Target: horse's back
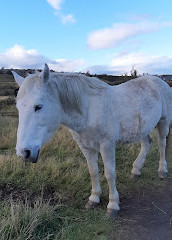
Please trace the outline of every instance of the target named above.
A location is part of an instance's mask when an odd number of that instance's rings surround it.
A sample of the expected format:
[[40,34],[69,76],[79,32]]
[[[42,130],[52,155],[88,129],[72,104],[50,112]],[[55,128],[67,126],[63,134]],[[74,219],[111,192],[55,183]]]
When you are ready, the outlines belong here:
[[149,75],[148,75],[133,79],[123,84],[114,87],[114,93],[116,96],[116,98],[119,102],[126,101],[129,105],[132,104],[139,107],[141,103],[141,105],[145,104],[148,108],[151,103],[158,104],[162,104],[171,105],[172,99],[172,91],[168,84],[158,77]]
[[156,76],[149,75],[145,75],[131,80],[117,86],[115,86],[115,88],[122,89],[123,92],[125,88],[127,90],[132,92],[136,91],[138,92],[142,92],[146,91],[147,93],[148,87],[149,89],[155,91],[164,93],[163,92],[165,91],[170,93],[172,92],[168,84],[164,81],[158,77]]
[[143,76],[129,81],[123,84],[114,87],[112,90],[114,98],[114,104],[116,107],[115,111],[117,111],[118,119],[120,123],[120,141],[125,142],[130,142],[139,140],[145,137],[149,134],[158,123],[162,119],[166,118],[171,120],[172,116],[172,109],[171,105],[172,99],[172,91],[168,85],[164,81],[157,77],[147,75],[149,76]]

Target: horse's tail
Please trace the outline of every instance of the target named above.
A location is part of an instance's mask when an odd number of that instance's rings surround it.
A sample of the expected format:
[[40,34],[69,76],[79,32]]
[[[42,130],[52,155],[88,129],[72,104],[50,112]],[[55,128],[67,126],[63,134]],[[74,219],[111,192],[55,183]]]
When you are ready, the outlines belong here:
[[169,127],[169,131],[168,135],[166,139],[166,150],[165,154],[166,156],[166,160],[168,160],[169,159],[171,154],[172,154],[172,121]]

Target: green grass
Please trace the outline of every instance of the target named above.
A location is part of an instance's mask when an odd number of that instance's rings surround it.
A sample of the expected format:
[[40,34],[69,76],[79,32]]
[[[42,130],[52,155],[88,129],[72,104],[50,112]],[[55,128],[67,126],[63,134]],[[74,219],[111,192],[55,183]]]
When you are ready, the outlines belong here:
[[67,207],[59,205],[51,206],[49,202],[45,202],[40,198],[30,205],[26,198],[25,203],[19,201],[15,202],[11,199],[7,202],[2,202],[0,206],[2,210],[1,209],[0,216],[0,230],[1,240],[12,240],[17,239],[24,240],[28,239],[32,240],[63,239],[69,240],[82,239],[107,239],[110,235],[110,230],[112,226],[112,222],[105,218],[104,214],[101,209],[98,213],[98,211],[85,212],[85,211],[76,209],[75,212],[71,207]]

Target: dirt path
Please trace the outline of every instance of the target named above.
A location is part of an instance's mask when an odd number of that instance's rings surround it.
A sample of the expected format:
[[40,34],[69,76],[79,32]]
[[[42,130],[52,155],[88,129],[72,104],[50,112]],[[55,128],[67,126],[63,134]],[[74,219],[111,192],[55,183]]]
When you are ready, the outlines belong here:
[[141,190],[140,193],[134,193],[121,199],[121,210],[119,216],[120,225],[119,228],[119,236],[115,236],[114,240],[172,240],[172,178],[168,178],[166,182],[164,187],[159,188],[152,192]]

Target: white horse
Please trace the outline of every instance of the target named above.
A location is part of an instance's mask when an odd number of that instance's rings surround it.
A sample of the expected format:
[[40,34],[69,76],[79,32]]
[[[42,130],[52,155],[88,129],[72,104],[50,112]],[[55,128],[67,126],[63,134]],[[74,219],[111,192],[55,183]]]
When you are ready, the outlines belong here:
[[109,202],[107,208],[107,213],[112,217],[116,218],[119,208],[119,199],[118,192],[116,188],[115,171],[115,146],[120,143],[129,143],[141,141],[141,150],[139,155],[135,161],[131,172],[134,177],[139,175],[152,141],[149,135],[152,130],[157,127],[159,134],[159,139],[160,157],[158,173],[160,178],[166,177],[167,173],[167,165],[165,157],[166,141],[169,131],[169,126],[172,119],[172,91],[168,85],[158,77],[152,76],[144,76],[113,87],[95,78],[88,77],[84,75],[71,73],[50,73],[46,63],[43,72],[30,75],[24,79],[13,71],[14,78],[20,87],[17,98],[17,106],[19,113],[19,121],[16,150],[18,155],[31,162],[36,163],[40,153],[41,146],[51,138],[54,132],[60,124],[67,126],[84,155],[87,161],[92,184],[92,190],[86,208],[90,209],[96,207],[100,201],[101,189],[98,176],[98,152],[100,152],[103,160],[105,176],[107,180],[109,188]]

